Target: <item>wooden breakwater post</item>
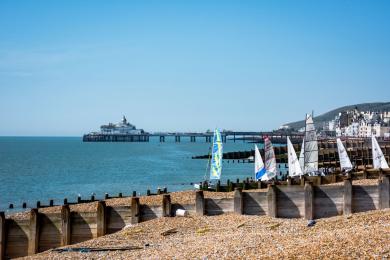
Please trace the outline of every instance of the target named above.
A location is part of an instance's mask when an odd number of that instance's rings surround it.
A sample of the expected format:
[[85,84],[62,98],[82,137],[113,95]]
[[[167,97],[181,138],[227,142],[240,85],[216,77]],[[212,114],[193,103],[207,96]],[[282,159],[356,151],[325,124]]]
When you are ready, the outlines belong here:
[[243,188],[235,188],[234,193],[234,213],[241,215],[243,214],[244,204],[242,189]]
[[343,204],[343,213],[344,215],[348,215],[352,214],[352,191],[352,179],[349,177],[344,180],[344,185]]
[[35,208],[30,210],[29,232],[28,241],[28,255],[33,255],[37,253],[38,253],[39,232],[39,213],[37,208]]
[[139,198],[137,197],[132,197],[131,202],[131,224],[136,224],[140,222],[140,205]]
[[268,216],[277,218],[277,194],[276,185],[274,184],[269,184],[268,187],[267,195],[268,211]]
[[169,194],[165,194],[163,195],[162,204],[162,216],[165,217],[170,217],[172,216],[171,209],[172,208],[170,195]]
[[195,198],[195,205],[196,213],[198,216],[202,216],[205,215],[205,201],[203,191],[198,190],[200,191],[196,191]]
[[68,205],[63,205],[61,208],[61,246],[71,245],[71,214],[70,209]]
[[6,238],[6,221],[4,212],[0,212],[0,260],[4,260],[5,258]]
[[304,188],[304,196],[305,208],[304,206],[305,212],[305,219],[310,220],[312,220],[314,217],[314,209],[313,204],[314,196],[313,187],[313,183],[311,182],[306,182]]
[[106,216],[107,214],[106,205],[104,201],[99,201],[97,207],[97,220],[96,218],[97,224],[97,237],[103,236],[106,234],[107,226]]
[[381,177],[383,178],[378,181],[379,189],[379,209],[383,209],[390,208],[390,175],[384,175]]

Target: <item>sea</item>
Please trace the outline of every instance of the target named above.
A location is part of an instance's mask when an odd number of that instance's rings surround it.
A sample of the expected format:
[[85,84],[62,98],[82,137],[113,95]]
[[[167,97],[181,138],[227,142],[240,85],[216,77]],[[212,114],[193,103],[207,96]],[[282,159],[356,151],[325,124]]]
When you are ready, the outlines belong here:
[[[26,202],[28,208],[35,206],[38,200],[44,205],[48,205],[50,199],[54,199],[54,204],[61,205],[65,197],[71,202],[77,200],[77,195],[88,200],[92,194],[98,199],[104,197],[105,193],[115,197],[120,192],[125,196],[130,196],[134,190],[141,196],[149,189],[154,193],[159,188],[167,187],[168,191],[173,191],[193,189],[192,183],[198,183],[203,180],[205,175],[210,175],[207,171],[208,159],[192,159],[193,156],[209,154],[211,144],[199,139],[194,143],[183,137],[180,143],[175,143],[174,137],[167,137],[164,143],[160,143],[158,138],[152,138],[146,143],[115,143],[83,142],[81,137],[0,137],[0,211],[10,213],[22,210],[22,203]],[[228,179],[233,180],[254,177],[254,163],[235,163],[223,161],[222,183]],[[254,144],[241,141],[228,140],[224,145],[224,152],[228,152],[254,149]],[[9,209],[10,202],[14,205],[14,209]]]

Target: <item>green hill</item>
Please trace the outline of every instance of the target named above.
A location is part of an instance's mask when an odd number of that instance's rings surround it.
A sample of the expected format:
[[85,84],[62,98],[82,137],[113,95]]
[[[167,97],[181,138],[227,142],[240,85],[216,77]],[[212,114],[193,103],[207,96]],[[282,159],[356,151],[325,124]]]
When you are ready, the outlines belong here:
[[[377,102],[373,103],[366,103],[351,105],[346,106],[335,109],[321,115],[314,117],[314,121],[317,127],[322,127],[322,122],[326,122],[334,119],[336,115],[337,115],[341,112],[347,110],[351,110],[355,108],[356,108],[360,111],[390,111],[390,102]],[[302,120],[303,121],[298,121],[286,124],[287,125],[291,128],[296,129],[296,130],[301,128],[304,127],[304,121]]]

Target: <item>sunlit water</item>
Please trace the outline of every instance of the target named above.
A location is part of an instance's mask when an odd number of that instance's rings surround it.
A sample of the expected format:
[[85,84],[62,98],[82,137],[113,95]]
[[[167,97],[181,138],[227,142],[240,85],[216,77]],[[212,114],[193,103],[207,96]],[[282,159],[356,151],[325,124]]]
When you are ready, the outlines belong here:
[[[173,138],[168,138],[165,143],[159,143],[158,138],[152,140],[148,143],[83,143],[81,138],[23,137],[0,137],[0,211],[8,211],[8,204],[13,203],[16,210],[20,210],[22,203],[27,202],[28,207],[34,206],[38,200],[43,204],[48,204],[49,199],[53,199],[56,204],[62,204],[64,197],[73,202],[79,194],[84,198],[89,198],[93,192],[97,198],[102,198],[107,193],[115,195],[121,192],[125,195],[130,195],[134,190],[141,194],[145,194],[148,188],[153,192],[159,187],[167,187],[169,191],[192,189],[191,183],[203,180],[207,165],[207,160],[197,160],[191,159],[192,156],[205,154],[209,152],[210,143],[206,143],[202,140],[192,143],[182,137],[182,143],[175,143]],[[222,181],[240,179],[253,176],[253,164],[244,163],[223,163]],[[241,141],[234,143],[228,140],[224,147],[224,152],[253,149],[253,144],[245,143]]]

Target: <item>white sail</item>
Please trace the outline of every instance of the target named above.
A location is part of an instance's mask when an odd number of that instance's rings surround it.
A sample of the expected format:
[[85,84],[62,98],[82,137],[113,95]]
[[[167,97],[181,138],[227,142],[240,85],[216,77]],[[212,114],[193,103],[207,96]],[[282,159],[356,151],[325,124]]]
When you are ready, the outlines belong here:
[[261,156],[258,148],[256,144],[255,147],[255,167],[255,179],[257,180],[261,180],[262,176],[266,173],[266,170]]
[[277,168],[276,165],[276,159],[273,148],[272,144],[268,137],[265,137],[264,140],[265,161],[265,165],[266,173],[262,176],[261,180],[263,181],[267,181],[272,179],[272,178],[276,177]]
[[288,158],[289,176],[293,177],[295,176],[299,176],[303,174],[302,171],[299,161],[295,152],[295,150],[291,142],[289,137],[287,137]]
[[303,139],[300,152],[299,160],[300,168],[303,169],[304,169],[304,145],[305,147],[304,143],[304,139]]
[[346,150],[340,139],[341,138],[337,138],[337,145],[339,157],[340,162],[340,166],[341,170],[349,171],[353,169],[352,164],[349,158]]
[[384,169],[389,168],[388,163],[387,163],[382,151],[375,137],[375,136],[372,135],[372,149],[373,167],[374,169],[378,169],[380,168]]
[[318,150],[317,137],[313,120],[312,115],[307,115],[306,120],[306,125],[304,145],[304,173],[307,174],[318,172]]

